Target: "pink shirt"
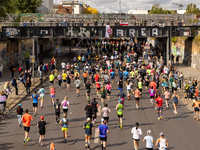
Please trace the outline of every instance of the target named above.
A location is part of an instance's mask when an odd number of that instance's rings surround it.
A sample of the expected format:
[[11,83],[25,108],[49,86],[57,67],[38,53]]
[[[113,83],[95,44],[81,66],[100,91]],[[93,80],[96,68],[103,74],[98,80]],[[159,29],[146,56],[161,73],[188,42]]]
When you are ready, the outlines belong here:
[[107,90],[111,89],[111,84],[107,84],[106,87]]
[[165,97],[165,99],[169,99],[170,97],[170,91],[169,93],[168,91],[164,93]]

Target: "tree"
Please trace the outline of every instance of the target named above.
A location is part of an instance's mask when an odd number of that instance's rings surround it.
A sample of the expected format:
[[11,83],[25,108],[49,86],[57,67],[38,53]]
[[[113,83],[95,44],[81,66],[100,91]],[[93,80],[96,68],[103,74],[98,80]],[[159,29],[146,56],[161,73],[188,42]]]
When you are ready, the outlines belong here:
[[98,10],[95,8],[90,7],[86,7],[86,9],[85,7],[83,13],[86,14],[99,14]]
[[10,3],[10,0],[0,0],[0,20],[2,20],[6,18],[7,14],[8,13],[4,10],[9,6]]
[[159,5],[161,4],[154,4],[151,9],[149,14],[175,14],[177,13],[173,10],[165,10]]
[[193,4],[191,3],[187,5],[186,12],[185,14],[200,14],[200,12],[199,8],[196,8],[196,4]]

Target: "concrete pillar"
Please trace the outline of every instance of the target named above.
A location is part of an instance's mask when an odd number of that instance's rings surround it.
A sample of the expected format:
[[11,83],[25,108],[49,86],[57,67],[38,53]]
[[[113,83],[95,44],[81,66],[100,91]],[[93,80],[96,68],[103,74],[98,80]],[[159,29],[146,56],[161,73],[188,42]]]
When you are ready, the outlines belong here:
[[169,53],[170,49],[169,48],[170,46],[169,41],[170,41],[168,36],[167,40],[166,49],[166,64],[168,64],[170,59]]

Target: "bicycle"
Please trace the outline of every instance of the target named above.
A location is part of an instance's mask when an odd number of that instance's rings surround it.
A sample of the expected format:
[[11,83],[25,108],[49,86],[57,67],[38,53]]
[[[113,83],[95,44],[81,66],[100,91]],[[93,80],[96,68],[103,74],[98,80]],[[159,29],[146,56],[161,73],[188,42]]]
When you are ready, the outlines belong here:
[[0,103],[0,120],[4,120],[7,115],[8,117],[9,111],[9,109],[6,105],[5,107],[3,102],[1,105]]

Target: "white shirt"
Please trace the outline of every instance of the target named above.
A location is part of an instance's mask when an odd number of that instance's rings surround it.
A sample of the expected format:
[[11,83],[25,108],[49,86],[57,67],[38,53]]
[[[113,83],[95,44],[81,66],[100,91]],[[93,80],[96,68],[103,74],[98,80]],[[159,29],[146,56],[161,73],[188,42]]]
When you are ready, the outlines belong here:
[[66,106],[64,106],[64,104],[65,100],[62,101],[63,107],[63,109],[68,109],[69,103],[69,101],[66,101]]
[[115,57],[111,56],[111,60],[115,59],[113,58]]
[[109,117],[109,112],[111,110],[107,107],[103,107],[102,112],[103,110],[103,117]]
[[141,134],[142,136],[142,130],[140,128],[136,129],[136,127],[133,127],[131,131],[131,132],[133,135],[133,139],[138,139],[139,141]]
[[61,63],[62,68],[65,69],[66,63]]

